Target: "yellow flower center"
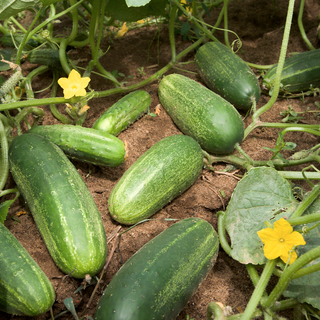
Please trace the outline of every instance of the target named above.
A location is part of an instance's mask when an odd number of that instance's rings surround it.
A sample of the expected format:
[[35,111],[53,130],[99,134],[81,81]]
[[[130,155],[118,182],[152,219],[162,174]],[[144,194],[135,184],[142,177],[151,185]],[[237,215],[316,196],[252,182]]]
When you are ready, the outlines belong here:
[[75,85],[73,85],[72,88],[73,90],[77,90],[77,86]]
[[281,238],[278,240],[281,242],[285,242],[285,239]]

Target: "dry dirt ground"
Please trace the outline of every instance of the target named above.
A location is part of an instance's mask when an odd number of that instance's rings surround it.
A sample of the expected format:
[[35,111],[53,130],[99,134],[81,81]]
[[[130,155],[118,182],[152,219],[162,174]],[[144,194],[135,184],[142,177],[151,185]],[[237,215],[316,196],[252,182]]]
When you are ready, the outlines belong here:
[[[233,177],[215,174],[204,169],[200,177],[192,187],[153,216],[153,220],[139,225],[122,236],[119,245],[116,249],[99,290],[95,295],[90,307],[84,315],[93,317],[98,300],[104,289],[124,262],[147,242],[171,225],[173,221],[165,221],[164,218],[181,219],[188,217],[201,217],[217,228],[216,212],[226,206],[237,183]],[[279,55],[288,2],[287,0],[236,0],[229,3],[229,28],[238,34],[243,44],[239,54],[244,60],[252,63],[265,65],[276,63]],[[165,137],[180,132],[162,108],[160,114],[155,117],[147,116],[142,118],[120,134],[119,138],[126,141],[129,147],[129,157],[125,163],[116,168],[99,167],[78,162],[73,162],[86,183],[101,213],[106,234],[110,235],[120,225],[111,219],[108,211],[107,202],[110,192],[122,175],[141,155],[158,141]],[[103,52],[110,46],[109,52],[101,59],[102,65],[109,71],[116,70],[134,78],[127,78],[128,84],[133,84],[151,75],[170,61],[170,50],[167,26],[163,25],[160,30],[156,27],[146,27],[129,31],[123,38],[110,41],[105,38],[102,44]],[[208,276],[176,319],[187,319],[187,315],[196,320],[206,318],[206,307],[210,301],[220,302],[231,307],[235,313],[243,312],[253,291],[253,286],[244,266],[233,260],[220,249],[216,264]],[[93,291],[93,285],[75,294],[76,290],[82,282],[69,278],[62,282],[63,274],[54,264],[43,242],[31,215],[20,200],[10,211],[5,224],[29,252],[53,283],[56,293],[56,300],[52,309],[55,315],[65,310],[63,300],[71,296],[80,314]],[[272,148],[277,138],[277,130],[269,128],[254,130],[242,144],[242,148],[255,160],[270,160],[271,153],[262,147]],[[279,113],[291,105],[296,111],[317,110],[315,102],[320,102],[319,98],[308,97],[303,101],[299,99],[284,99],[277,101],[273,108],[261,117],[263,121],[280,122],[282,118]],[[316,32],[319,21],[320,7],[318,0],[307,0],[303,19],[307,35],[317,49],[320,45]],[[84,126],[91,127],[95,121],[105,110],[123,96],[114,95],[109,97],[91,100],[90,107]],[[297,19],[300,1],[296,1],[288,52],[299,52],[307,50],[298,30]],[[296,151],[309,148],[320,142],[318,138],[308,134],[292,133],[286,135],[286,141],[293,141],[297,143]],[[69,53],[71,59],[78,60],[78,64],[85,67],[90,59],[90,49],[86,47],[79,50],[74,50]],[[159,103],[157,93],[158,81],[142,88],[150,93],[152,100],[150,111],[154,112]],[[33,84],[34,90],[41,90],[50,84],[53,75],[49,72],[34,80]],[[105,90],[111,87],[110,83],[92,75],[91,88],[97,91]],[[43,107],[46,113],[44,124],[59,123],[51,114],[48,107]],[[178,53],[187,47],[189,43],[176,36]],[[303,122],[308,123],[318,123],[318,118],[313,114],[305,114]],[[24,76],[37,66],[24,62],[23,67]],[[24,320],[28,317],[14,317],[0,312],[0,319],[11,319]],[[212,10],[208,22],[214,24],[217,18],[218,11]],[[258,108],[264,105],[270,97],[263,94],[258,104]],[[193,61],[195,52],[191,52],[182,61]],[[40,320],[50,319],[50,313],[34,318]],[[37,97],[49,97],[49,90],[37,94]],[[200,77],[190,73],[183,73],[200,82]],[[188,64],[187,68],[192,71],[196,71],[195,64]],[[223,32],[215,32],[216,36],[223,41]],[[10,177],[6,187],[12,187],[14,183]],[[60,319],[72,319],[72,315],[68,313]],[[145,75],[141,75],[137,68],[144,67]],[[223,163],[216,166],[219,171],[225,167]],[[251,121],[248,116],[245,120],[246,127]],[[224,191],[225,197],[219,197],[220,190]],[[25,209],[26,214],[16,216]],[[109,253],[113,243],[112,240],[109,244]],[[62,96],[62,92],[58,91],[58,96]],[[127,227],[121,226],[123,231]],[[19,222],[12,218],[18,218]]]

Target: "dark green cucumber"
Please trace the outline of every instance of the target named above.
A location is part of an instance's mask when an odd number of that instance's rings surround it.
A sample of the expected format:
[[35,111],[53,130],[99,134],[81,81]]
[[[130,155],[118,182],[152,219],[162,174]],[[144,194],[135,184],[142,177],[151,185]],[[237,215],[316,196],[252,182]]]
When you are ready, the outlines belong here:
[[40,135],[48,139],[58,145],[66,154],[70,158],[97,165],[113,167],[119,166],[124,162],[126,155],[125,145],[121,140],[114,136],[105,132],[79,126],[67,125],[46,125],[34,127],[27,132]]
[[[309,90],[311,86],[314,88],[320,87],[320,49],[308,51],[302,53],[296,54],[286,59],[284,65],[281,76],[281,82],[282,86],[280,88],[280,93],[296,93],[305,91]],[[278,64],[277,64],[268,70],[264,77],[263,84],[268,90],[272,90],[274,82],[276,71]]]
[[193,139],[187,136],[181,135],[173,135],[160,140],[138,159],[123,175],[111,192],[108,202],[110,215],[117,221],[124,224],[134,224],[149,217],[159,210],[169,202],[182,193],[194,183],[202,171],[203,159],[202,151],[198,143]]
[[219,247],[218,235],[210,224],[204,220],[197,218],[187,218],[171,226],[145,245],[129,259],[112,279],[99,301],[95,315],[95,320],[149,320],[156,319],[171,320],[175,319],[210,271],[215,263]]
[[217,154],[227,154],[233,152],[235,144],[242,142],[244,135],[244,125],[239,113],[231,104],[221,97],[197,82],[184,76],[177,74],[172,74],[163,78],[160,83],[158,93],[160,102],[169,115],[177,126],[183,133],[192,137],[200,144],[203,149],[210,153]]
[[34,134],[29,133],[14,138],[9,147],[9,163],[12,175],[32,214],[43,239],[53,259],[57,265],[64,273],[69,274],[76,278],[84,278],[86,274],[94,275],[101,269],[105,262],[107,251],[105,231],[102,222],[101,215],[87,187],[76,169],[60,148],[45,138]]
[[0,223],[0,241],[1,245],[0,256],[0,310],[10,314],[30,316],[36,316],[46,312],[52,305],[55,300],[55,292],[52,284],[36,262],[33,259],[27,251],[3,224]]
[[49,67],[62,68],[59,55],[59,50],[53,49],[40,49],[38,50],[34,50],[29,53],[26,58],[30,63],[49,66]]
[[[23,40],[24,36],[23,34],[17,34],[13,35],[9,34],[4,34],[1,38],[1,42],[3,46],[10,47],[12,47],[19,46]],[[32,39],[29,39],[26,44],[30,47],[33,48],[35,48],[40,45],[39,44],[36,40]]]
[[122,131],[124,130],[131,124],[141,117],[148,109],[151,103],[151,98],[147,91],[139,90],[130,93],[125,96],[118,101],[100,116],[94,124],[93,127],[95,129],[104,131],[116,136]]
[[224,45],[218,42],[208,42],[199,48],[196,54],[195,59],[196,65],[203,80],[210,89],[221,96],[238,109],[248,110],[252,107],[253,99],[257,102],[259,101],[261,93],[259,83],[255,75],[248,65],[243,60]]

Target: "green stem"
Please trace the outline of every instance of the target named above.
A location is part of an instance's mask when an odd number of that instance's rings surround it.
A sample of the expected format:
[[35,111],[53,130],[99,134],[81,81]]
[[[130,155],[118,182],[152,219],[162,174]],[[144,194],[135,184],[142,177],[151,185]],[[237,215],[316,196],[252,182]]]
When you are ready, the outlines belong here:
[[224,38],[226,46],[230,49],[231,49],[230,42],[229,44],[228,29],[228,6],[229,0],[224,0],[223,13],[224,11]]
[[312,273],[316,272],[320,270],[320,263],[319,263],[312,265],[308,267],[303,268],[297,271],[291,278],[291,279],[295,279]]
[[225,212],[221,211],[220,210],[217,214],[218,218],[218,233],[221,247],[223,248],[226,253],[230,256],[231,254],[232,249],[229,244],[226,238],[224,223],[224,218]]
[[19,192],[18,188],[11,188],[13,189],[8,189],[1,191],[0,192],[0,197],[4,196],[11,193],[19,193]]
[[301,225],[310,223],[315,222],[320,220],[320,212],[314,212],[316,213],[308,214],[303,216],[297,217],[291,217],[288,219],[287,220],[292,226],[295,225]]
[[1,163],[0,172],[0,191],[4,188],[8,177],[9,171],[8,150],[8,142],[5,129],[1,120],[0,118],[0,153],[1,151],[0,158],[0,165]]
[[293,14],[295,0],[289,0],[289,5],[288,7],[286,20],[283,37],[278,65],[276,73],[275,78],[274,86],[271,98],[270,99],[267,104],[262,107],[254,113],[252,118],[254,122],[259,116],[271,108],[275,102],[277,98],[279,93],[281,76],[282,71],[286,55],[290,32]]
[[20,123],[27,115],[31,113],[35,115],[40,118],[43,118],[44,116],[45,115],[43,110],[39,108],[35,107],[29,107],[20,112],[15,118],[17,123]]
[[243,314],[242,315],[241,320],[250,320],[256,309],[263,294],[271,276],[274,268],[276,264],[276,259],[272,260],[268,260],[265,266],[258,283],[257,284],[249,302]]
[[220,320],[224,320],[225,318],[222,308],[216,303],[214,302],[210,302],[207,307],[207,320],[213,320],[211,319]]
[[171,56],[172,54],[171,60],[174,64],[176,61],[176,49],[175,42],[174,27],[176,18],[177,10],[178,12],[178,7],[172,3],[170,7],[170,11],[169,16],[170,16],[169,25],[169,36],[171,51]]
[[[279,174],[282,175],[283,178],[290,180],[305,180],[305,178],[302,173],[303,172],[295,171],[278,171]],[[316,172],[306,172],[304,173],[307,178],[311,180],[320,180],[320,173]]]
[[303,39],[309,48],[311,50],[315,50],[315,49],[307,37],[307,35],[306,35],[302,20],[303,12],[304,10],[305,0],[301,0],[300,5],[298,17],[298,24],[301,35]]

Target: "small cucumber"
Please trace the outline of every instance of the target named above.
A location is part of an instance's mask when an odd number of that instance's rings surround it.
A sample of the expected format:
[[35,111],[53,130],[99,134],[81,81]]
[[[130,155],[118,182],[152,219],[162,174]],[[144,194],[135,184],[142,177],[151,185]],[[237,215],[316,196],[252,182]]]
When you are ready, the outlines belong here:
[[149,107],[151,103],[151,98],[147,91],[139,90],[130,93],[125,96],[118,101],[100,116],[94,124],[93,127],[95,129],[104,131],[116,136],[122,131],[126,129],[127,127],[138,119],[146,112]]
[[154,319],[173,320],[185,306],[212,268],[217,258],[219,247],[218,235],[210,224],[204,220],[197,218],[187,218],[174,224],[145,245],[129,259],[112,279],[99,301],[94,320],[150,320]]
[[244,135],[244,125],[241,117],[237,110],[228,102],[224,99],[199,83],[182,75],[176,74],[170,74],[162,79],[159,85],[158,93],[160,102],[169,115],[177,126],[183,133],[192,137],[200,144],[203,149],[212,154],[227,154],[233,152],[235,144],[242,142]]
[[218,42],[208,42],[199,48],[196,54],[195,59],[196,65],[203,80],[210,89],[221,96],[238,109],[249,110],[252,106],[253,99],[257,102],[259,101],[261,93],[259,83],[255,75],[248,65],[243,60],[224,45]]
[[53,49],[40,49],[38,50],[34,50],[29,53],[26,58],[30,63],[49,66],[49,67],[62,68],[59,55],[59,50]]
[[[293,55],[285,60],[285,61],[281,76],[281,82],[280,93],[297,93],[309,90],[312,85],[312,88],[316,88],[320,87],[320,49],[309,51]],[[276,71],[278,64],[277,64],[268,70],[264,77],[263,84],[268,90],[272,90],[275,77]]]
[[160,140],[138,159],[123,175],[111,192],[108,202],[110,215],[117,221],[124,224],[134,224],[149,217],[159,210],[169,202],[182,193],[194,183],[202,171],[203,159],[202,151],[198,143],[193,139],[187,136],[181,135],[173,135]]
[[36,262],[33,259],[27,251],[3,224],[0,223],[0,241],[1,245],[0,256],[0,310],[14,315],[35,316],[45,313],[53,304],[55,300],[55,292],[52,284]]
[[66,154],[70,158],[85,162],[91,163],[96,165],[114,167],[121,165],[125,161],[126,153],[125,144],[119,139],[110,134],[89,128],[79,126],[67,125],[44,125],[35,127],[27,132],[40,135],[48,139],[60,147]]
[[69,274],[76,278],[84,278],[86,274],[95,275],[101,269],[105,262],[107,251],[105,231],[102,222],[101,215],[86,185],[76,169],[60,148],[45,138],[35,134],[27,133],[14,138],[9,147],[9,163],[12,175],[31,212],[51,256],[57,265],[64,273]]

